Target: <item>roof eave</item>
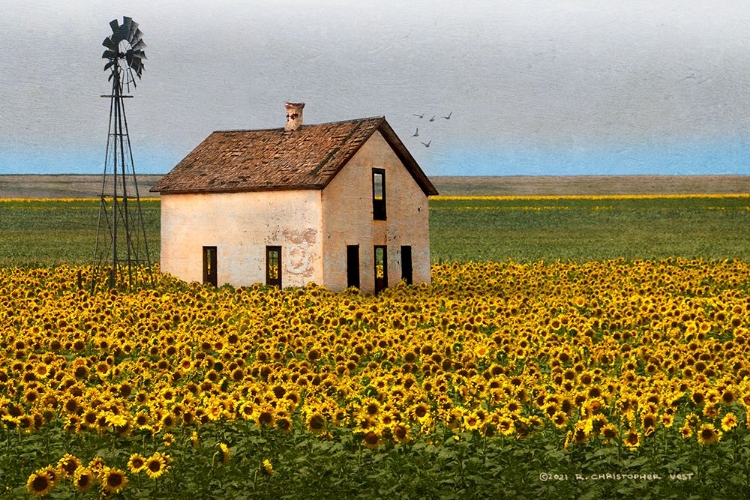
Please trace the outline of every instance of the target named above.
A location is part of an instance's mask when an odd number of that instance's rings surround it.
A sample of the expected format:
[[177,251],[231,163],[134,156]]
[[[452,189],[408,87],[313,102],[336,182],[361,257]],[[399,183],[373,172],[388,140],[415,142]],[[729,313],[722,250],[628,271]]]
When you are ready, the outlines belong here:
[[384,118],[378,129],[407,169],[411,174],[426,196],[433,196],[439,194],[437,190],[406,147]]
[[[302,184],[300,185],[270,186],[254,187],[235,186],[227,188],[205,188],[163,189],[155,192],[159,192],[163,195],[205,194],[247,193],[248,192],[269,192],[288,191],[311,190],[322,190],[325,186],[321,184]],[[151,191],[155,190],[152,187]]]

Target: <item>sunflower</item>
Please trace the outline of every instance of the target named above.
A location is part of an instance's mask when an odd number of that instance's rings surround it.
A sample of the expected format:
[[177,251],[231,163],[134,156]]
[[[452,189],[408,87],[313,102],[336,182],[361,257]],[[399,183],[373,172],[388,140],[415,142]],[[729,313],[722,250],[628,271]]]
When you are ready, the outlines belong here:
[[307,429],[311,432],[315,434],[319,434],[325,431],[326,425],[326,420],[324,416],[318,411],[313,411],[307,416],[306,423]]
[[585,414],[588,416],[596,415],[600,413],[604,405],[603,400],[597,397],[594,398],[588,397],[583,406],[585,410]]
[[126,485],[128,480],[124,472],[118,469],[109,467],[105,467],[102,474],[101,479],[102,488],[107,492],[112,493],[117,493],[123,490]]
[[168,447],[172,445],[174,441],[174,435],[171,433],[165,433],[162,437],[163,442],[166,447]]
[[697,439],[700,444],[705,445],[715,444],[719,442],[723,433],[719,430],[715,429],[714,425],[710,423],[704,423],[700,428],[697,433]]
[[362,410],[367,417],[373,417],[377,416],[380,412],[381,408],[379,402],[373,398],[368,398],[363,401]]
[[735,393],[730,389],[726,389],[721,395],[721,398],[723,402],[727,405],[729,405],[733,403],[736,399]]
[[71,396],[66,399],[63,405],[63,407],[68,413],[75,414],[80,406],[76,398]]
[[83,415],[82,419],[82,423],[86,428],[93,427],[96,425],[98,419],[98,415],[96,411],[97,410],[89,409]]
[[278,416],[275,421],[276,427],[280,430],[285,433],[290,433],[293,429],[293,425],[291,421],[288,416]]
[[29,405],[33,405],[39,398],[39,393],[36,389],[32,388],[28,389],[27,389],[23,396],[24,401]]
[[168,460],[168,456],[156,451],[152,456],[145,460],[145,470],[148,476],[153,479],[156,479],[163,475],[170,468],[167,464]]
[[505,409],[508,413],[517,415],[521,413],[522,409],[522,407],[519,401],[515,399],[511,399],[505,404]]
[[687,439],[691,437],[692,436],[694,432],[693,428],[690,424],[690,423],[686,421],[683,426],[680,430],[680,434],[683,439]]
[[422,423],[429,419],[430,413],[430,408],[425,402],[420,402],[411,408],[411,413],[416,420]]
[[46,496],[50,492],[54,485],[54,481],[47,472],[43,470],[39,470],[30,475],[26,483],[27,491],[36,497]]
[[549,402],[544,404],[541,408],[541,409],[548,417],[552,418],[559,410],[557,403],[553,402]]
[[49,371],[49,367],[45,364],[39,364],[35,367],[34,371],[35,375],[39,378],[44,378],[48,375]]
[[386,411],[381,413],[380,418],[380,424],[384,427],[389,427],[393,424],[394,420],[394,414],[389,411]]
[[475,356],[479,358],[484,358],[488,355],[489,351],[488,347],[485,345],[480,344],[475,347],[474,352]]
[[80,492],[85,492],[89,490],[94,483],[95,479],[95,475],[90,469],[83,467],[78,467],[75,472],[73,476],[73,482],[77,491]]
[[658,421],[657,416],[652,413],[647,413],[642,416],[642,425],[645,435],[651,435],[655,430]]
[[264,405],[256,411],[255,416],[255,422],[258,427],[270,427],[274,425],[275,421],[275,413],[273,408],[269,405]]
[[151,420],[149,416],[146,412],[139,412],[135,417],[135,426],[140,429],[150,429],[149,425]]
[[61,477],[66,478],[71,478],[74,476],[75,472],[81,465],[81,463],[79,459],[73,455],[67,453],[58,461],[57,468]]
[[696,406],[701,406],[705,401],[705,396],[702,392],[698,391],[694,391],[691,396],[691,399]]
[[600,430],[601,437],[604,437],[606,442],[609,442],[618,438],[619,434],[617,427],[613,423],[609,423],[602,426]]
[[239,413],[243,419],[248,420],[253,419],[255,415],[254,416],[255,410],[255,406],[253,402],[249,401],[244,401],[239,407]]
[[497,424],[498,429],[503,435],[508,436],[512,435],[516,429],[513,419],[507,416],[503,416],[498,419]]
[[572,432],[572,439],[576,444],[580,444],[584,443],[588,441],[591,435],[592,431],[592,423],[590,419],[580,421],[576,422]]
[[566,413],[562,411],[557,411],[552,417],[551,419],[554,425],[559,429],[565,428],[568,422],[568,418]]
[[138,453],[133,453],[128,462],[128,469],[133,473],[137,473],[143,470],[146,464],[146,459],[142,455]]
[[176,425],[177,421],[176,417],[170,412],[166,412],[160,420],[161,426],[165,429],[170,429]]
[[479,429],[482,423],[481,419],[477,415],[475,412],[468,412],[463,415],[463,428],[467,431],[471,431]]
[[692,412],[685,416],[685,424],[690,426],[690,427],[694,429],[698,427],[698,425],[700,422],[700,417],[696,414]]
[[230,451],[228,447],[225,443],[219,443],[219,448],[222,454],[222,463],[226,464],[229,462],[230,456]]
[[660,419],[662,425],[666,428],[671,428],[674,422],[674,417],[672,414],[668,413],[663,413]]
[[148,392],[144,391],[139,391],[136,395],[135,399],[137,403],[141,405],[145,405],[149,401],[150,397]]
[[738,424],[738,420],[735,414],[730,412],[725,415],[721,422],[721,427],[724,432],[727,432],[732,429]]
[[624,443],[629,449],[633,450],[639,447],[641,443],[640,436],[636,429],[631,429],[627,433],[624,439]]
[[403,423],[396,423],[391,429],[391,434],[396,442],[401,443],[405,443],[409,442],[412,438],[409,426]]
[[274,471],[272,463],[267,459],[265,459],[262,463],[262,472],[267,475],[270,476],[274,474]]
[[374,449],[378,448],[382,442],[382,433],[377,430],[373,429],[366,432],[363,439],[363,443],[367,448]]

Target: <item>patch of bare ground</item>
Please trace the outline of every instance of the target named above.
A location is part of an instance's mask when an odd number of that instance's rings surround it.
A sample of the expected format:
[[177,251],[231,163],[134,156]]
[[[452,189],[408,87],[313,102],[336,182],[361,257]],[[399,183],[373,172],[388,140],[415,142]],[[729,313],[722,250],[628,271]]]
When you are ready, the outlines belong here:
[[[98,198],[102,192],[102,175],[74,175],[0,175],[0,198]],[[139,197],[158,197],[158,193],[150,193],[149,189],[164,175],[137,175]]]
[[[438,176],[430,178],[441,195],[533,196],[538,195],[617,195],[640,194],[743,194],[750,193],[750,176],[717,175],[713,176]],[[97,198],[102,192],[102,179],[100,175],[0,175],[0,198]],[[158,193],[150,193],[149,190],[163,175],[138,175],[138,189],[141,197],[158,197]]]
[[496,176],[492,177],[448,176],[432,177],[431,180],[441,195],[535,196],[540,195],[619,195],[652,194],[743,194],[750,193],[750,176],[719,175],[713,176],[644,176]]

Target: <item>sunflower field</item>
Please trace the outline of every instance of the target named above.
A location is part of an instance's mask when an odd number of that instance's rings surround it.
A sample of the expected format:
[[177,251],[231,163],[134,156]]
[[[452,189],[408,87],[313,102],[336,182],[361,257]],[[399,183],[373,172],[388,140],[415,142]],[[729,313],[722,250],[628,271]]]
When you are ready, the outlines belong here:
[[[98,201],[78,199],[0,199],[0,498],[244,499],[249,498],[750,498],[750,195],[693,196],[437,197],[431,200],[432,285],[395,286],[375,296],[351,290],[335,294],[318,285],[280,290],[263,286],[218,288],[183,282],[157,272],[152,286],[136,291],[88,291]],[[159,201],[143,202],[149,243],[158,261]]]
[[100,498],[461,498],[737,498],[750,496],[750,264],[743,261],[672,258],[659,260],[607,260],[581,263],[501,262],[434,264],[431,285],[398,285],[374,296],[352,289],[336,294],[316,285],[293,289],[210,287],[159,275],[153,287],[126,293],[115,289],[94,294],[76,285],[91,272],[89,267],[0,268],[0,498]]

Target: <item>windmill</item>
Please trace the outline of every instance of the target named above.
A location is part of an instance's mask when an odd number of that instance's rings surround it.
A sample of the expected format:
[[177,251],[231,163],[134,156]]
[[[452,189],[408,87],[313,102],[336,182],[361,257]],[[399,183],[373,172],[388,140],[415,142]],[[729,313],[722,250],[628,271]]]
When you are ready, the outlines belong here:
[[98,280],[104,272],[110,288],[118,286],[131,288],[151,277],[151,266],[143,214],[141,207],[124,104],[131,87],[136,88],[136,77],[140,79],[144,68],[145,46],[138,24],[128,17],[124,17],[121,25],[116,19],[110,22],[112,33],[101,43],[105,48],[102,57],[106,62],[104,70],[110,72],[108,80],[112,82],[111,94],[100,96],[110,98],[109,128],[102,184],[94,259],[94,272],[92,276],[92,291],[96,288]]

